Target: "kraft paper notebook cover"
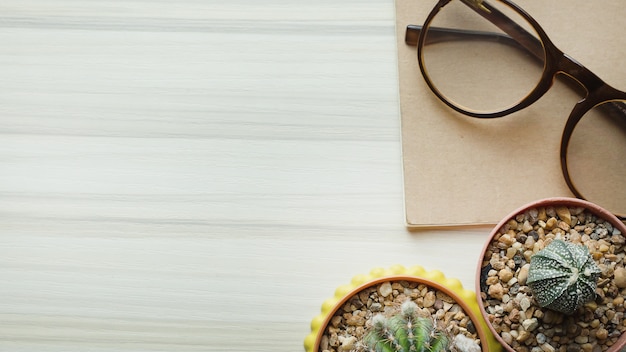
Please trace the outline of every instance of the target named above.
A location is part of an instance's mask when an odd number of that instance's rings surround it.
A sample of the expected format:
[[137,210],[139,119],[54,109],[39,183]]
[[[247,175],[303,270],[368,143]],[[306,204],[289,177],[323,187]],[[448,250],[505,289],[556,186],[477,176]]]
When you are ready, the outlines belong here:
[[[548,93],[532,106],[511,115],[495,119],[477,119],[457,113],[436,98],[426,85],[419,70],[416,48],[405,44],[404,40],[406,25],[422,23],[437,1],[396,0],[396,21],[404,176],[406,221],[409,227],[428,227],[495,224],[506,214],[530,201],[553,196],[573,196],[565,183],[560,169],[559,148],[564,125],[573,106],[582,97],[558,80]],[[581,62],[609,83],[619,88],[620,84],[611,81],[603,71],[612,72],[604,62],[621,63],[624,53],[623,45],[608,45],[603,41],[593,41],[594,37],[610,39],[623,31],[621,17],[613,15],[617,20],[612,22],[601,19],[615,10],[592,6],[587,1],[573,0],[565,4],[559,1],[547,0],[542,2],[520,1],[516,3],[535,17],[558,47]],[[572,33],[567,29],[573,27],[571,11],[580,11],[589,8],[579,19],[590,24],[585,29]],[[622,80],[626,76],[622,68],[617,71]],[[559,12],[559,7],[566,5],[569,10]],[[592,53],[598,49],[604,57]],[[607,55],[609,49],[617,52]],[[588,31],[599,31],[595,35]]]

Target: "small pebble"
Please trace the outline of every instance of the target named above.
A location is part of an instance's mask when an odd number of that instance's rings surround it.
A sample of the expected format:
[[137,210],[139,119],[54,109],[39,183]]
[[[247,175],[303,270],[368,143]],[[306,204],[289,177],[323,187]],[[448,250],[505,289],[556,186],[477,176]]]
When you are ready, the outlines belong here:
[[551,218],[549,218],[546,222],[545,228],[546,230],[550,230],[554,229],[557,224],[557,219],[553,217]]
[[502,332],[501,334],[501,338],[503,339],[505,343],[511,345],[513,341],[513,339],[512,335],[508,332]]
[[569,208],[565,206],[560,206],[555,208],[557,214],[560,219],[564,221],[569,225],[572,225],[571,218],[571,214]]
[[562,229],[563,231],[568,232],[570,230],[570,226],[567,222],[563,221],[559,221],[557,224],[558,228]]
[[499,280],[497,276],[491,276],[487,278],[486,283],[488,285],[494,285],[499,282]]
[[543,345],[545,342],[546,344],[546,336],[542,333],[538,333],[535,338],[536,338],[538,344]]
[[375,302],[376,303],[372,303],[369,309],[373,312],[378,312],[382,311],[382,304]]
[[532,236],[528,236],[526,241],[524,245],[525,248],[528,249],[533,249],[533,248],[535,244],[535,240]]
[[350,351],[354,348],[357,341],[357,339],[353,336],[349,336],[345,338],[344,338],[341,345],[340,349],[343,351]]
[[529,299],[527,298],[529,297],[524,296],[519,302],[519,303],[521,310],[525,312],[529,308],[531,304]]
[[492,265],[493,269],[498,271],[504,268],[506,265],[502,260],[501,262],[498,258],[495,262],[492,258]]
[[513,259],[517,253],[517,249],[513,247],[509,247],[506,252],[507,259],[508,258]]
[[590,343],[586,343],[581,346],[583,351],[586,352],[600,352],[602,351],[601,348],[598,349],[599,346]]
[[504,282],[509,282],[513,277],[513,273],[511,269],[507,267],[499,271],[499,274],[498,275],[500,280]]
[[526,250],[524,253],[524,258],[528,263],[530,262],[532,257],[534,254],[535,253],[531,250]]
[[626,268],[622,267],[615,269],[614,274],[614,282],[617,287],[622,288],[626,288]]
[[608,336],[608,332],[606,329],[602,328],[596,331],[595,337],[598,339],[603,340],[607,338]]
[[331,320],[331,325],[334,327],[338,327],[341,322],[342,318],[341,316],[334,316]]
[[527,330],[521,330],[523,331],[519,331],[519,334],[516,339],[519,342],[524,342],[531,336],[530,332],[526,331]]
[[510,321],[515,322],[519,322],[520,317],[520,313],[518,309],[513,308],[509,314],[508,316]]
[[574,340],[575,340],[576,343],[580,344],[584,344],[588,342],[588,336],[576,336]]
[[362,317],[358,315],[353,315],[347,319],[346,320],[346,321],[348,325],[357,326],[364,326],[365,324],[365,319]]
[[525,233],[529,233],[533,228],[529,221],[527,220],[523,223],[522,227],[522,231]]
[[530,264],[528,263],[524,265],[523,265],[518,275],[518,281],[520,284],[521,285],[525,285],[528,276],[528,272],[530,267]]
[[506,304],[507,303],[509,303],[511,299],[509,295],[508,294],[504,294],[502,298],[502,302]]
[[423,303],[423,307],[426,308],[432,307],[435,303],[436,301],[436,297],[434,292],[430,291],[424,296]]
[[382,297],[388,297],[393,291],[391,284],[388,282],[384,282],[386,283],[381,284],[379,288],[379,292]]
[[505,247],[502,248],[506,248],[509,247],[515,242],[515,238],[514,238],[507,234],[503,234],[499,239],[498,241]]
[[538,320],[535,318],[530,318],[532,319],[527,319],[522,322],[522,327],[527,331],[534,331],[539,325]]
[[504,290],[501,284],[500,283],[496,283],[496,284],[489,286],[488,293],[489,295],[495,299],[501,300],[504,293]]
[[580,352],[582,349],[583,348],[579,345],[575,344],[571,344],[567,346],[566,352]]

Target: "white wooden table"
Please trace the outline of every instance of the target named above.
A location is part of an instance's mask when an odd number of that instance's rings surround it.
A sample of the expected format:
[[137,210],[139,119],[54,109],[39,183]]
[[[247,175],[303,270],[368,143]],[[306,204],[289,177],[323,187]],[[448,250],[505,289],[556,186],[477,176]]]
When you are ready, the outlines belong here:
[[311,319],[336,287],[373,268],[402,264],[438,269],[474,288],[474,268],[489,228],[409,232],[404,225],[401,152],[393,1],[273,1],[129,0],[1,0],[0,11],[0,351],[300,351]]

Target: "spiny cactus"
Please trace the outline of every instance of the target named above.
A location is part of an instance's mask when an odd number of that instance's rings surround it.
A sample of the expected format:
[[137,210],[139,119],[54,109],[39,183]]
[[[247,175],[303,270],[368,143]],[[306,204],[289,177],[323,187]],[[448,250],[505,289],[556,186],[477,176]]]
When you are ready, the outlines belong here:
[[375,316],[372,321],[372,329],[365,337],[363,343],[373,352],[412,351],[430,351],[435,352],[446,351],[449,344],[449,337],[444,333],[435,329],[432,320],[426,317],[418,316],[418,306],[412,301],[408,300],[401,305],[400,313],[389,318],[379,315]]
[[557,239],[531,257],[527,283],[539,305],[554,310],[570,315],[585,303],[594,299],[598,278],[602,272],[591,256],[587,247],[567,242]]
[[389,318],[379,314],[372,319],[372,327],[363,340],[367,352],[406,352],[410,351],[425,352],[462,351],[471,352],[480,351],[480,347],[472,340],[461,334],[452,340],[446,332],[437,329],[434,325],[432,318],[418,315],[418,307],[413,301],[408,300],[401,305],[400,313]]

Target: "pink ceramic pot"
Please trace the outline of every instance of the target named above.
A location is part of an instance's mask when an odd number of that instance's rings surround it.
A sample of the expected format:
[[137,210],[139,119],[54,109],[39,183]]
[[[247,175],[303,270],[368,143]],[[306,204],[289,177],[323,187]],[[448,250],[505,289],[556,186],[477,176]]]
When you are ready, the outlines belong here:
[[[498,332],[491,319],[498,320],[505,316],[510,319],[511,315],[495,313],[491,314],[487,313],[485,297],[487,288],[486,280],[487,276],[487,271],[492,267],[484,264],[492,258],[485,258],[495,251],[502,253],[505,249],[500,249],[494,250],[490,245],[493,241],[497,241],[502,235],[500,231],[504,226],[508,226],[509,221],[516,218],[519,214],[524,214],[531,209],[535,209],[564,206],[572,208],[583,208],[594,215],[607,221],[624,236],[626,236],[626,225],[610,212],[595,204],[580,199],[559,197],[557,198],[548,198],[533,202],[516,209],[500,221],[491,232],[481,253],[476,276],[476,289],[479,307],[480,311],[492,333],[505,349],[509,351],[515,352],[514,348],[509,344],[511,338],[516,339],[510,332],[506,334]],[[626,345],[626,334],[622,333],[617,340],[608,350],[613,352],[618,351]],[[502,296],[502,305],[505,306],[504,301],[510,301],[514,295],[513,285],[504,289],[504,292],[509,288],[512,294],[507,297]],[[538,334],[531,336],[535,341],[527,341],[532,344],[537,342],[550,343],[547,341],[540,341],[545,339],[545,334],[538,339]],[[624,318],[620,322],[622,326],[626,326],[626,309],[623,307],[615,307],[615,310],[619,310],[624,314]],[[585,338],[581,337],[578,341],[569,339],[569,343],[584,345]],[[543,323],[543,320],[539,317],[538,322],[544,331],[551,325]],[[531,299],[536,308],[542,310],[538,315],[542,316],[543,312],[546,308],[541,308],[536,304],[534,299]],[[626,289],[620,289],[619,294],[626,299]],[[517,274],[521,269],[517,267],[513,271]],[[509,280],[507,284],[514,282]],[[519,321],[520,327],[523,323]],[[516,333],[518,338],[521,335]],[[532,348],[528,347],[529,352]],[[522,290],[520,284],[519,289]],[[524,317],[527,319],[532,317]],[[545,346],[549,351],[549,347]],[[536,317],[533,312],[533,317]],[[491,300],[488,302],[495,302]]]

